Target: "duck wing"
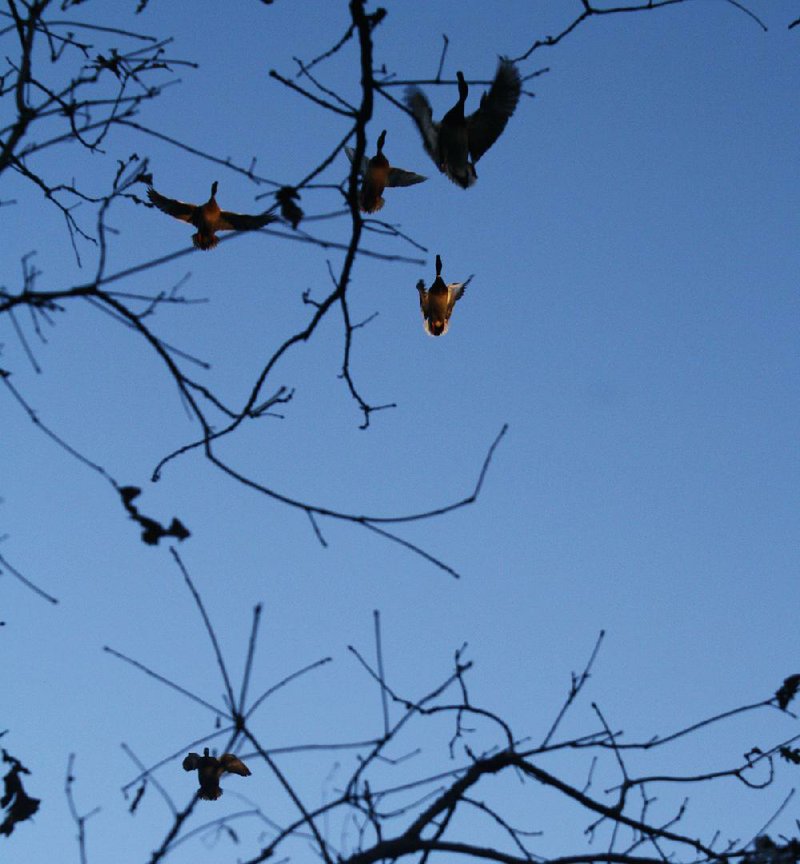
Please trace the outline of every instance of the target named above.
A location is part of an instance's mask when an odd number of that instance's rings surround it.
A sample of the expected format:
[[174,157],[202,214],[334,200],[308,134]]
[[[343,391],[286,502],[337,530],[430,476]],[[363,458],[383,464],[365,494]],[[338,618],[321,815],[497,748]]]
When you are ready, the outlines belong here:
[[277,221],[278,217],[271,213],[266,212],[256,215],[242,214],[229,211],[221,211],[218,220],[215,224],[214,230],[234,230],[239,231],[256,230],[271,222]]
[[463,283],[451,283],[447,285],[448,291],[448,297],[447,316],[450,316],[456,303],[462,296],[468,285],[474,276],[472,273]]
[[428,178],[417,173],[394,167],[391,167],[388,172],[386,185],[390,187],[398,187],[414,185],[425,181]]
[[423,316],[427,316],[428,312],[428,293],[426,289],[424,280],[419,279],[416,286],[419,293],[420,306]]
[[[361,162],[359,170],[364,175],[366,175],[368,167],[369,161],[367,157],[363,155]],[[345,146],[344,149],[348,159],[352,164],[354,160],[355,154],[354,149],[348,146]]]
[[199,766],[200,761],[202,757],[198,753],[190,752],[184,759],[182,763],[183,770],[189,771],[196,770]]
[[409,109],[422,137],[425,150],[437,165],[439,161],[438,152],[438,144],[440,124],[432,121],[432,110],[426,96],[419,88],[413,86],[407,88],[405,94],[405,104]]
[[233,754],[227,753],[221,756],[219,760],[221,771],[237,774],[241,776],[250,776],[251,772],[241,760]]
[[186,222],[190,222],[194,213],[198,209],[196,205],[169,198],[162,195],[156,191],[152,186],[147,189],[148,197],[152,204],[162,211],[175,218]]
[[478,161],[481,157],[494,143],[503,131],[509,118],[513,115],[521,93],[521,79],[514,63],[505,58],[501,58],[490,90],[482,95],[479,108],[467,118],[469,148],[473,163]]

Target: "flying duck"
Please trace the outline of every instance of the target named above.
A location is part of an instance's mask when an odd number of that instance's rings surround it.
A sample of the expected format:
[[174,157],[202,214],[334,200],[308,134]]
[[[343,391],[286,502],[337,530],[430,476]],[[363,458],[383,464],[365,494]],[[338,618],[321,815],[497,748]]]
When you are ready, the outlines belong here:
[[482,94],[479,108],[472,114],[465,117],[464,108],[469,89],[462,71],[457,72],[459,98],[457,102],[444,116],[440,122],[433,121],[431,107],[425,94],[415,85],[406,89],[405,101],[421,134],[424,147],[442,173],[464,189],[474,184],[477,178],[474,165],[494,143],[503,131],[509,118],[513,115],[521,92],[521,78],[513,62],[501,57],[492,85],[487,93]]
[[[385,187],[409,186],[426,181],[426,177],[415,173],[391,166],[383,152],[387,131],[383,130],[378,138],[376,155],[370,159],[363,157],[360,168],[363,178],[359,199],[360,208],[363,212],[370,213],[378,212],[384,205],[382,194]],[[354,150],[346,146],[345,151],[351,163],[354,159]]]
[[436,260],[436,277],[430,288],[426,290],[424,280],[420,279],[417,284],[421,309],[424,321],[425,330],[431,335],[438,336],[447,332],[451,316],[456,302],[460,299],[473,276],[471,275],[464,283],[454,283],[446,284],[441,276],[442,262],[440,257],[437,253]]
[[215,198],[219,182],[213,181],[209,200],[200,206],[165,197],[159,193],[151,186],[147,191],[148,198],[158,209],[179,220],[190,223],[199,230],[192,237],[194,246],[202,250],[212,249],[218,244],[217,231],[230,230],[241,231],[256,230],[271,222],[276,221],[278,217],[269,213],[250,215],[221,210]]
[[243,776],[250,776],[251,772],[243,762],[233,754],[227,753],[218,758],[209,755],[209,748],[204,748],[203,756],[191,751],[184,759],[182,765],[186,771],[197,770],[200,789],[199,798],[207,800],[216,800],[224,793],[219,784],[223,773],[233,773]]

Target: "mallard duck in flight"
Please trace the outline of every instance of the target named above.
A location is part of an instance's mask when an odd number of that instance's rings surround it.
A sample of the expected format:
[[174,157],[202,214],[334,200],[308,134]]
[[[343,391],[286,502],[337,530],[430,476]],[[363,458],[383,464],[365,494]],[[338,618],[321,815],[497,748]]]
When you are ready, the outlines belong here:
[[447,332],[449,325],[449,320],[453,312],[456,302],[460,299],[473,276],[462,283],[454,283],[446,284],[441,276],[442,262],[440,257],[437,253],[436,260],[436,277],[430,288],[426,290],[424,280],[420,279],[417,284],[421,309],[424,321],[425,330],[431,335],[438,336]]
[[198,230],[192,237],[193,245],[202,250],[212,249],[218,244],[217,231],[241,231],[256,230],[273,221],[277,221],[278,217],[268,212],[255,215],[242,214],[220,209],[215,198],[219,182],[213,181],[209,200],[201,205],[187,203],[161,195],[152,186],[147,189],[148,199],[159,209],[177,219],[195,226]]
[[469,89],[462,71],[457,72],[459,98],[457,102],[444,116],[440,122],[433,121],[431,107],[425,94],[415,85],[406,89],[405,101],[421,134],[424,147],[442,173],[463,188],[469,188],[477,179],[475,164],[499,137],[516,108],[521,91],[521,78],[513,62],[501,57],[492,85],[487,93],[482,94],[479,108],[471,115],[465,117],[464,108]]
[[223,773],[233,773],[243,776],[250,776],[251,772],[239,758],[228,752],[217,758],[209,755],[209,748],[204,748],[203,755],[191,752],[185,757],[182,764],[185,771],[197,770],[200,789],[199,798],[207,800],[217,800],[224,792],[220,787],[220,779]]
[[[387,131],[383,130],[378,138],[376,155],[369,159],[363,157],[360,169],[363,179],[359,195],[359,205],[361,210],[368,213],[374,213],[381,209],[385,203],[382,194],[385,187],[410,186],[424,181],[428,178],[413,172],[391,166],[383,151]],[[354,158],[354,150],[346,146],[345,151],[352,164]]]

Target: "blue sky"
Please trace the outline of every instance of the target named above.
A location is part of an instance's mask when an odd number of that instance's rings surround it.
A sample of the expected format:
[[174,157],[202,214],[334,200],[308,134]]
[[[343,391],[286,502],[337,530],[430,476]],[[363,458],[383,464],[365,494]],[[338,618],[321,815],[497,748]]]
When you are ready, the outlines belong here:
[[[143,342],[84,304],[69,305],[35,350],[42,374],[34,373],[8,320],[0,321],[0,364],[45,423],[124,484],[142,485],[141,511],[166,522],[176,514],[193,533],[178,549],[206,602],[235,676],[243,665],[253,604],[265,604],[252,692],[325,655],[335,661],[263,705],[256,731],[269,746],[370,737],[381,730],[379,694],[345,646],[372,652],[373,609],[381,609],[388,679],[404,695],[419,696],[448,675],[454,650],[468,641],[473,701],[506,716],[518,735],[542,738],[602,628],[607,632],[589,690],[563,731],[578,735],[597,728],[590,701],[635,741],[769,695],[797,670],[799,221],[800,43],[797,2],[749,0],[768,32],[730,3],[695,1],[666,9],[589,20],[555,48],[536,51],[520,70],[550,69],[531,82],[504,134],[478,165],[478,183],[465,193],[436,172],[409,118],[378,98],[369,147],[385,127],[390,161],[428,176],[426,184],[388,191],[381,215],[428,250],[368,233],[365,247],[422,260],[417,264],[358,258],[348,295],[354,320],[379,315],[355,334],[351,370],[365,399],[399,407],[376,413],[367,432],[341,379],[342,326],[336,314],[277,367],[269,386],[296,388],[284,417],[247,424],[219,446],[232,465],[285,494],[342,510],[392,515],[438,507],[469,494],[491,441],[509,423],[477,504],[453,514],[396,529],[461,573],[458,581],[409,552],[353,525],[320,520],[327,548],[317,542],[306,517],[233,484],[195,453],[170,463],[158,485],[147,480],[162,456],[198,436],[165,370]],[[78,806],[103,808],[87,825],[90,860],[140,861],[156,846],[171,820],[153,788],[133,819],[118,789],[137,774],[120,741],[150,765],[213,729],[214,716],[101,651],[108,644],[216,703],[223,688],[201,621],[165,544],[146,549],[105,481],[52,445],[6,393],[0,412],[0,554],[61,602],[51,608],[5,572],[0,582],[4,746],[32,769],[28,790],[44,800],[40,813],[5,842],[15,861],[77,853],[62,787],[69,753],[75,752]],[[77,7],[68,16],[174,38],[170,56],[199,61],[139,117],[141,124],[246,166],[280,183],[295,183],[320,161],[348,127],[269,78],[325,51],[347,26],[346,3],[232,2],[224,19],[215,3],[153,0],[136,19],[133,2]],[[301,293],[324,297],[342,254],[267,234],[242,236],[126,281],[127,291],[164,291],[186,277],[183,293],[208,302],[161,310],[152,323],[158,335],[212,364],[194,376],[240,405],[268,356],[310,318]],[[579,2],[505,2],[490,16],[483,2],[387,3],[388,16],[375,32],[375,60],[404,80],[434,77],[444,32],[450,39],[444,77],[491,78],[498,54],[514,57],[573,19]],[[108,186],[118,157],[147,156],[159,192],[198,201],[218,179],[222,206],[256,213],[271,189],[133,130],[118,129],[92,158],[74,146],[43,156],[36,166],[51,179],[72,176],[95,192]],[[5,210],[1,286],[18,291],[21,255],[35,250],[41,288],[76,285],[94,271],[93,250],[84,244],[78,269],[61,216],[19,178],[5,173],[0,198],[18,201]],[[715,770],[799,731],[793,718],[766,711],[697,737],[642,764],[642,771]],[[758,795],[730,782],[693,794],[686,830],[747,838],[767,821],[797,777],[783,764],[774,788]],[[111,270],[186,248],[191,231],[162,214],[130,203],[112,210]],[[583,849],[583,822],[557,798],[515,783],[494,790],[529,828],[546,831],[535,850],[544,856]],[[443,339],[424,334],[414,284],[431,281],[437,252],[449,282],[475,275]],[[282,823],[292,810],[259,764],[249,780],[230,779],[210,819],[241,807],[240,791]],[[347,756],[290,762],[298,788],[314,803],[347,772]],[[326,85],[355,100],[360,82],[350,47],[317,70]],[[259,828],[242,822],[249,848],[187,841],[173,861],[246,857]],[[444,725],[404,742],[427,747],[425,767],[448,765]],[[181,806],[193,792],[177,759],[156,775]],[[338,191],[322,190],[302,196],[308,215],[339,208]],[[346,241],[349,221],[345,218],[306,225],[317,238]],[[452,87],[425,88],[439,117],[456,99]],[[588,771],[588,759],[571,757],[557,764],[574,783]],[[792,833],[798,811],[792,803],[769,830]],[[338,185],[349,167],[342,155],[321,179]],[[658,789],[666,820],[683,790]]]

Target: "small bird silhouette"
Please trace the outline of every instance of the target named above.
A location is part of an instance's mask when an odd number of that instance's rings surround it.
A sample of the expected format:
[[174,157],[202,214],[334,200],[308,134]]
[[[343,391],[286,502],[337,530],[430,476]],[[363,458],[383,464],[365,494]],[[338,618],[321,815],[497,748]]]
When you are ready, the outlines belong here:
[[231,753],[227,753],[218,758],[209,755],[209,748],[204,748],[203,755],[191,752],[185,757],[182,764],[185,771],[197,770],[200,789],[199,798],[207,800],[216,800],[224,793],[219,784],[222,773],[233,773],[243,776],[250,776],[251,772],[241,760]]
[[284,219],[291,224],[292,228],[296,230],[304,215],[303,211],[296,202],[300,197],[299,193],[294,187],[288,186],[282,186],[275,194],[276,200],[281,206],[281,214]]
[[438,336],[447,332],[449,323],[455,304],[461,297],[474,274],[469,277],[465,282],[446,284],[441,276],[442,262],[440,257],[437,253],[436,260],[436,277],[430,288],[426,290],[424,280],[420,279],[417,284],[417,289],[419,293],[420,305],[424,321],[425,331],[434,336]]
[[516,108],[521,91],[521,78],[513,62],[501,57],[490,90],[482,95],[479,107],[473,114],[465,117],[464,108],[469,89],[462,72],[457,72],[459,98],[457,102],[444,116],[440,122],[433,121],[431,107],[425,94],[415,85],[406,89],[405,101],[421,134],[424,147],[442,173],[463,188],[469,188],[478,179],[474,165],[499,137]]
[[[359,199],[360,210],[369,213],[374,213],[381,209],[385,203],[382,194],[385,187],[409,186],[423,182],[428,178],[415,173],[391,166],[383,152],[387,131],[383,130],[378,138],[376,155],[370,159],[363,158],[360,168],[363,178]],[[352,164],[354,158],[354,150],[346,145],[345,152]]]
[[271,222],[276,221],[278,217],[268,212],[256,215],[250,215],[221,210],[215,198],[219,182],[213,181],[209,200],[200,206],[165,197],[159,193],[151,186],[147,189],[148,198],[158,209],[179,220],[190,223],[199,230],[192,237],[194,246],[202,250],[212,249],[218,244],[217,231],[230,230],[239,231],[256,230]]

